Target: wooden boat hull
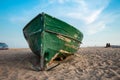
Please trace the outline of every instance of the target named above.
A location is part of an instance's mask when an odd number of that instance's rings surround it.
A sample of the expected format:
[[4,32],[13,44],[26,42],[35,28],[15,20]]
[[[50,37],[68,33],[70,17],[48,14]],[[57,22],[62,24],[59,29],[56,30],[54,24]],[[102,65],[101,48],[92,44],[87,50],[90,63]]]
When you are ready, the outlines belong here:
[[40,56],[40,65],[43,70],[47,65],[49,65],[54,59],[59,58],[57,59],[61,58],[64,58],[69,55],[74,54],[78,49],[83,38],[83,34],[78,30],[72,26],[62,21],[47,14],[43,13],[37,16],[24,27],[23,31],[25,38],[27,41],[31,50],[37,55]]

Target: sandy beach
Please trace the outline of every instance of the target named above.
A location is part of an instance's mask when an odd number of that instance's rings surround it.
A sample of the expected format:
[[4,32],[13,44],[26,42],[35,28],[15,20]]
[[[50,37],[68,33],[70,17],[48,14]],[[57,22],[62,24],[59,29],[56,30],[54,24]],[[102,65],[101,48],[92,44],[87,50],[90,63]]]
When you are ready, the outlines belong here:
[[120,48],[96,48],[92,47],[94,48],[80,48],[78,52],[76,54],[69,57],[64,61],[62,61],[60,65],[56,67],[49,71],[38,71],[40,72],[35,71],[30,67],[29,62],[31,62],[32,60],[33,64],[36,60],[36,55],[33,54],[30,49],[14,49],[4,50],[0,50],[0,80],[120,80]]

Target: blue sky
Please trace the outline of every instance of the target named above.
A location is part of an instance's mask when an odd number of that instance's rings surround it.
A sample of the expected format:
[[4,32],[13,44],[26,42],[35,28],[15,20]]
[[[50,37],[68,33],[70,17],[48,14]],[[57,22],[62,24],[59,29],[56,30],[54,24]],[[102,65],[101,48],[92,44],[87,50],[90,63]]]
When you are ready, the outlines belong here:
[[42,12],[43,12],[47,13],[64,21],[74,26],[78,29],[83,32],[84,36],[83,42],[82,46],[103,46],[108,42],[112,44],[119,45],[120,45],[120,4],[120,0],[0,0],[0,42],[4,42],[8,44],[10,48],[17,48],[28,47],[28,45],[24,38],[22,30],[27,23],[37,15]]

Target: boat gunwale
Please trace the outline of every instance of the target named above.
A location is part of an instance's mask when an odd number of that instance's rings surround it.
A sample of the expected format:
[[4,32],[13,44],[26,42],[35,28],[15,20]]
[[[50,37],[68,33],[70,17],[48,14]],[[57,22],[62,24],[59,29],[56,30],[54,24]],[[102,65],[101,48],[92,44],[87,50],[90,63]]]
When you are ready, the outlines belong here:
[[33,21],[39,16],[42,15],[40,16],[44,15],[42,16],[46,15],[50,17],[59,21],[67,25],[76,30],[82,35],[84,34],[80,31],[78,31],[80,30],[67,23],[57,18],[47,14],[43,12],[41,13],[40,13],[35,17],[27,24],[25,26],[23,29],[23,31],[27,28],[29,24]]
[[30,23],[35,20],[38,16],[43,15],[41,13],[39,14],[31,20],[28,22],[28,25],[27,23],[23,29],[23,31],[27,28]]

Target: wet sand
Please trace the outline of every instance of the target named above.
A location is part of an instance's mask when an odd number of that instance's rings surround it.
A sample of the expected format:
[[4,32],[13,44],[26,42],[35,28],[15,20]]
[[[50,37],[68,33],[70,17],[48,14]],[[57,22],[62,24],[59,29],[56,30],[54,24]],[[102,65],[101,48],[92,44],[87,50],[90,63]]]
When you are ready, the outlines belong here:
[[38,72],[31,69],[29,62],[31,62],[32,60],[33,64],[36,60],[36,56],[32,53],[30,49],[16,49],[4,50],[0,50],[0,80],[120,80],[120,48],[96,48],[92,47],[94,48],[80,48],[78,52],[76,54],[69,57],[58,66],[53,69],[49,71],[40,71]]

